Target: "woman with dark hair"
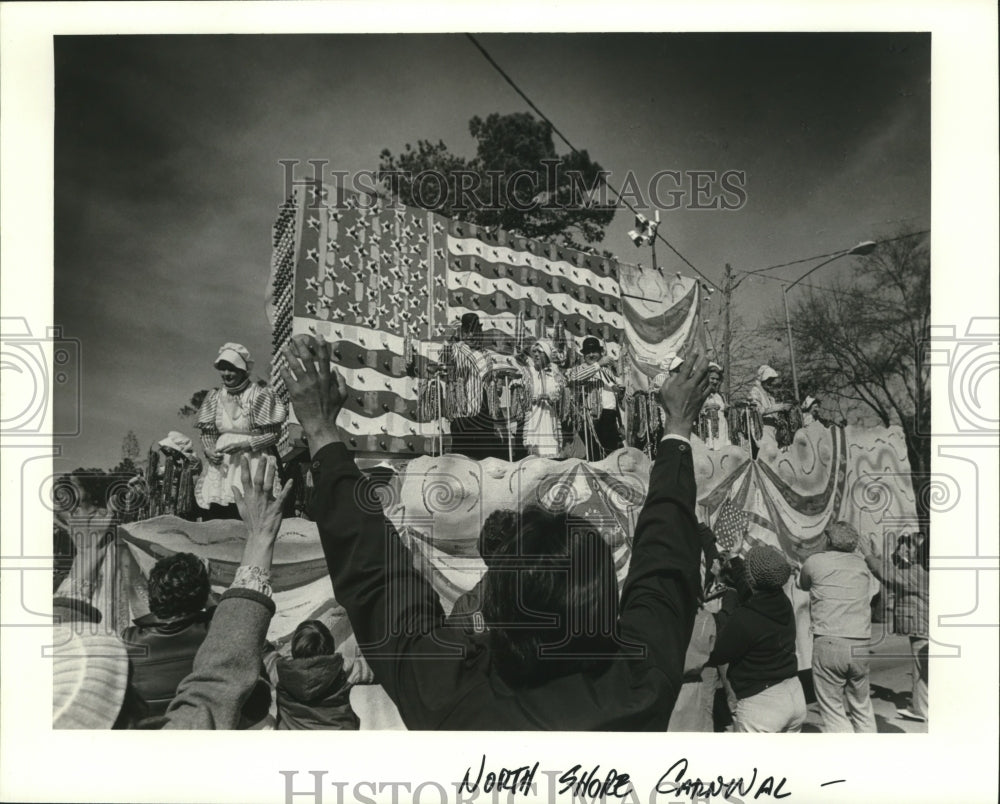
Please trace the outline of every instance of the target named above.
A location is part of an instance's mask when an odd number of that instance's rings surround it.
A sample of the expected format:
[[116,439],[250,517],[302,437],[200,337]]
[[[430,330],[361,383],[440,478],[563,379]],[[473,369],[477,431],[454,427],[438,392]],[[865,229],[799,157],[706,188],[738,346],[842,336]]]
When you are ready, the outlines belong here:
[[[618,650],[618,586],[612,551],[600,533],[587,522],[572,522],[566,514],[553,513],[535,505],[521,511],[519,529],[506,541],[504,551],[492,557],[490,569],[483,578],[483,617],[487,626],[494,663],[503,681],[514,687],[539,685],[568,671],[591,672],[604,665]],[[494,627],[517,622],[517,628]]]
[[911,707],[896,710],[900,718],[926,722],[928,714],[929,584],[927,560],[928,552],[926,539],[921,532],[915,534],[903,533],[898,539],[890,562],[884,561],[881,553],[875,551],[875,538],[858,540],[866,563],[873,575],[894,592],[894,632],[909,636],[912,660]]
[[277,657],[276,669],[277,729],[296,730],[328,729],[355,730],[360,729],[360,722],[350,703],[350,685],[343,657],[337,653],[334,637],[324,623],[318,620],[307,620],[298,625],[292,637],[290,657]]
[[[498,509],[488,516],[481,529],[478,541],[479,554],[488,571],[494,564],[494,559],[508,552],[509,543],[516,538],[518,523],[518,512],[508,509]],[[467,628],[479,632],[485,631],[485,623],[482,612],[483,600],[483,577],[471,589],[458,597],[448,617],[448,624]]]
[[150,571],[147,584],[150,613],[136,619],[122,634],[123,641],[131,647],[140,648],[131,656],[132,684],[148,704],[151,716],[162,715],[170,704],[180,683],[192,670],[195,657],[208,632],[213,610],[205,608],[211,592],[208,571],[202,560],[190,553],[177,553],[157,561]]

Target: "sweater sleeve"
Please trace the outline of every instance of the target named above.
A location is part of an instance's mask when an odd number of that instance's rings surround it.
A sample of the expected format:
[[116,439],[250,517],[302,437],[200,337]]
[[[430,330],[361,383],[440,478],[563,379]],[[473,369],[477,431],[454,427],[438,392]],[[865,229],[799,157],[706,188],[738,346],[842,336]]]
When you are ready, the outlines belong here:
[[748,637],[750,630],[747,626],[745,608],[739,607],[732,615],[718,633],[715,644],[706,664],[712,666],[727,664],[745,654],[750,646],[750,641]]
[[660,445],[650,478],[648,494],[637,521],[629,572],[624,585],[621,603],[621,633],[626,642],[641,646],[645,652],[642,660],[633,665],[633,673],[653,670],[666,676],[667,698],[660,702],[668,718],[681,684],[686,649],[691,637],[697,608],[701,546],[694,510],[696,493],[691,446],[683,440],[666,439]]
[[427,728],[427,710],[434,706],[419,695],[461,662],[461,653],[437,639],[436,627],[444,621],[444,611],[430,583],[414,567],[412,555],[378,505],[362,504],[366,496],[356,488],[364,479],[343,443],[326,445],[316,453],[312,466],[315,488],[310,510],[318,527],[336,599],[346,610],[362,651],[376,678],[399,708],[408,728]]
[[236,729],[243,705],[254,688],[260,675],[266,632],[275,608],[273,601],[267,596],[251,590],[238,588],[229,590],[223,595],[214,615],[209,631],[195,658],[192,671],[181,683],[167,711],[165,729]]

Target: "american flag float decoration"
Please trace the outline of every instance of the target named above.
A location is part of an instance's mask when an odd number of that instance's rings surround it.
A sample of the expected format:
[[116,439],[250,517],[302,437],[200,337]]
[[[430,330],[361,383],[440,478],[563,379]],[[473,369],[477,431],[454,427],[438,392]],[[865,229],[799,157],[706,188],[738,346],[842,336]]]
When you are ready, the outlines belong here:
[[309,332],[322,335],[332,343],[334,356],[351,392],[338,422],[347,443],[356,451],[410,456],[439,452],[446,421],[421,415],[420,395],[430,362],[439,360],[451,326],[467,311],[479,314],[486,341],[495,343],[494,363],[515,371],[511,345],[555,333],[578,350],[587,335],[604,340],[607,354],[618,361],[630,389],[646,390],[665,350],[680,351],[698,329],[698,283],[683,277],[668,280],[655,272],[602,257],[450,219],[428,211],[348,194],[336,188],[311,183],[299,186],[282,207],[274,227],[274,245],[268,302],[274,356],[272,386],[285,393],[277,369],[281,361],[279,350],[292,336]]

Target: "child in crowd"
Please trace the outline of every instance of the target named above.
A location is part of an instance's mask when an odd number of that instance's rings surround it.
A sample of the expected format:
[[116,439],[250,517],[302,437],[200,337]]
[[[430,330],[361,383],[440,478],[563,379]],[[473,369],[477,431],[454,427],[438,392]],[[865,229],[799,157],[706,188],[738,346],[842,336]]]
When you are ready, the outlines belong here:
[[329,629],[320,620],[308,620],[299,624],[291,639],[291,658],[278,656],[276,663],[277,728],[291,730],[335,729],[346,730],[357,730],[361,727],[359,719],[351,706],[349,697],[351,687],[342,656],[336,653],[336,643]]

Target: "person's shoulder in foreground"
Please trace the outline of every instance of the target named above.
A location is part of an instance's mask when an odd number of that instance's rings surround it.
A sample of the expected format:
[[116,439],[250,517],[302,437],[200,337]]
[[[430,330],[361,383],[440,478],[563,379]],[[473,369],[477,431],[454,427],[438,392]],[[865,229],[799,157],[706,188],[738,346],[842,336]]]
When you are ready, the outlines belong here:
[[[347,392],[344,380],[331,370],[326,343],[294,338],[285,355],[290,368],[281,372],[314,454],[315,493],[313,508],[338,601],[344,605],[375,676],[396,703],[408,728],[493,729],[620,729],[665,728],[677,694],[696,607],[700,546],[694,514],[695,486],[690,447],[685,438],[707,395],[707,361],[698,356],[687,371],[665,382],[661,394],[670,432],[680,436],[666,441],[651,472],[650,489],[636,527],[631,565],[619,608],[612,553],[595,529],[568,530],[565,521],[547,520],[543,511],[524,512],[509,564],[490,567],[483,579],[483,605],[488,631],[480,636],[448,628],[434,587],[414,567],[413,556],[380,511],[360,506],[354,487],[360,476],[339,436],[335,420]],[[514,609],[518,589],[532,600],[535,609],[562,626],[542,628]],[[594,632],[565,629],[581,612],[604,615],[604,627]],[[569,566],[586,569],[588,582],[566,586]]]

